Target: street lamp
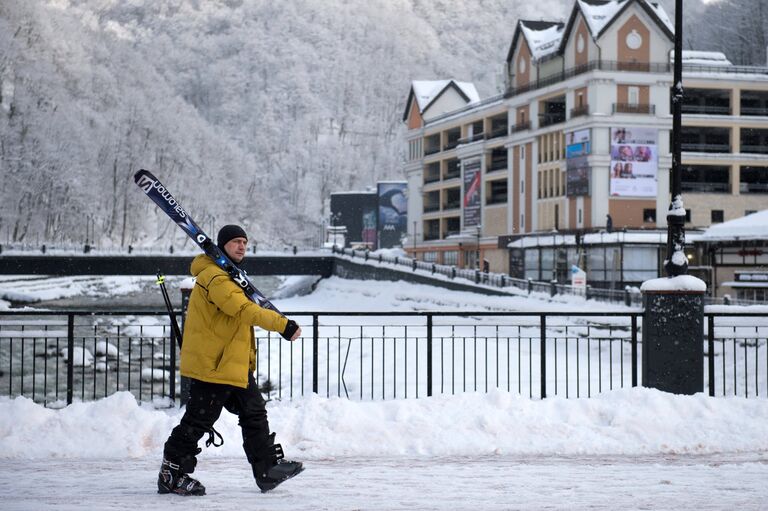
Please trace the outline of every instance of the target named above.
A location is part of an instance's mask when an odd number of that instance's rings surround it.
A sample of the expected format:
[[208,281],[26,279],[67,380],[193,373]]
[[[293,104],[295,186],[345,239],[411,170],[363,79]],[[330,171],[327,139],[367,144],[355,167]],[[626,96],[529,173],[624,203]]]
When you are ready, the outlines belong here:
[[688,263],[685,253],[685,234],[684,230],[685,216],[685,211],[682,198],[681,181],[681,127],[682,105],[684,95],[682,80],[682,62],[683,0],[676,0],[675,15],[674,56],[674,63],[673,84],[671,90],[672,107],[673,111],[672,156],[672,193],[672,198],[667,216],[668,229],[667,244],[667,258],[664,265],[668,278],[687,274]]

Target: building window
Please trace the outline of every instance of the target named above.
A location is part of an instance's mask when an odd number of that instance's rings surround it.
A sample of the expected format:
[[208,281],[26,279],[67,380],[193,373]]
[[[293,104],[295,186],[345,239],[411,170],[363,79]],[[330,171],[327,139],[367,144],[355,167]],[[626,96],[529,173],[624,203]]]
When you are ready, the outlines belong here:
[[428,251],[430,252],[425,252],[421,255],[423,255],[423,261],[432,263],[436,263],[438,260],[438,252],[434,251]]
[[424,222],[424,240],[434,240],[439,239],[440,235],[440,224],[439,220],[435,219],[436,220],[428,220]]
[[643,222],[650,223],[655,223],[656,221],[656,209],[643,209]]
[[487,198],[486,204],[498,204],[507,202],[507,179],[491,181],[488,183]]
[[722,210],[711,210],[711,223],[722,223],[724,220],[724,211]]
[[447,265],[456,266],[458,265],[458,251],[444,251],[443,254],[443,264]]
[[728,193],[730,190],[730,167],[726,166],[694,165],[687,165],[682,168],[681,182],[682,192],[713,193]]
[[744,194],[749,193],[768,193],[768,167],[742,167],[740,173],[740,193]]

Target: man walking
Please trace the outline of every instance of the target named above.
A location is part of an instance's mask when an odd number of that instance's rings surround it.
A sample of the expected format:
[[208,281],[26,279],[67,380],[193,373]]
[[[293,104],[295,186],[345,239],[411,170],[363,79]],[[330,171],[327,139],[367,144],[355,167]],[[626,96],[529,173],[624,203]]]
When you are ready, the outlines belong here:
[[[181,375],[191,379],[189,400],[179,425],[174,428],[164,447],[164,456],[158,479],[158,492],[185,495],[205,495],[205,486],[188,475],[194,472],[200,450],[196,445],[205,433],[210,434],[205,446],[215,442],[213,426],[224,408],[238,416],[243,438],[243,447],[258,486],[264,493],[303,471],[302,463],[284,460],[282,447],[274,442],[275,433],[270,434],[264,399],[257,387],[253,375],[255,368],[255,345],[253,326],[280,333],[286,340],[294,341],[302,332],[297,323],[275,312],[261,307],[249,299],[238,285],[206,255],[197,255],[191,265],[191,274],[197,278],[189,302],[182,343],[180,369]],[[245,257],[248,239],[244,230],[238,225],[226,225],[218,233],[217,244],[235,264],[240,264]]]

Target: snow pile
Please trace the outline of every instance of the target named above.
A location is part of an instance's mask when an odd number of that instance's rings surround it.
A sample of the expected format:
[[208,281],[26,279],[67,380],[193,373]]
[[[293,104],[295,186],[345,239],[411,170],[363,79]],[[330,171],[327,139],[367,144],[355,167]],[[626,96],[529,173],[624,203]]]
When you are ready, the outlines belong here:
[[[538,401],[500,391],[483,394],[445,395],[420,399],[367,402],[312,396],[288,402],[272,402],[268,405],[270,422],[290,456],[305,459],[325,459],[341,456],[417,456],[422,457],[512,455],[616,455],[759,452],[768,450],[768,433],[764,426],[768,418],[768,401],[762,399],[710,398],[703,395],[677,396],[649,389],[638,388],[611,392],[588,399],[555,398]],[[100,458],[117,459],[150,456],[159,457],[168,434],[181,418],[180,409],[158,410],[138,405],[131,394],[122,392],[96,402],[74,404],[60,411],[49,410],[25,398],[0,399],[0,458]],[[241,456],[241,438],[235,415],[224,413],[216,426],[226,440],[221,449],[207,449],[203,456]]]
[[84,295],[98,297],[104,297],[134,293],[140,291],[144,283],[154,279],[154,277],[142,276],[74,276],[60,277],[13,275],[15,276],[7,276],[0,281],[0,298],[20,302],[32,302],[45,301]]

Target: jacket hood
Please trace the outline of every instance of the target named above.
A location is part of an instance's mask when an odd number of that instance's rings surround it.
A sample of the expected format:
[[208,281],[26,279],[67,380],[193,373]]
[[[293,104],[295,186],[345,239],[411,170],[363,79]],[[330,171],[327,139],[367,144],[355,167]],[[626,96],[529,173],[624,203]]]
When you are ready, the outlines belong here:
[[204,254],[200,254],[195,257],[192,262],[190,268],[190,272],[194,278],[196,277],[206,269],[212,266],[216,266],[215,262],[211,258]]

